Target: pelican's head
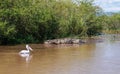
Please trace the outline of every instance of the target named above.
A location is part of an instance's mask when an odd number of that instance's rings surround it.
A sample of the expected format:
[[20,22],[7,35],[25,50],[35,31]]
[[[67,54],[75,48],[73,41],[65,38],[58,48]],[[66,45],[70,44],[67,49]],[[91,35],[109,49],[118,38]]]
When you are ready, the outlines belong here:
[[28,50],[29,49],[29,45],[27,43],[26,45],[26,49]]
[[27,43],[26,45],[26,49],[29,50],[33,51],[33,50]]

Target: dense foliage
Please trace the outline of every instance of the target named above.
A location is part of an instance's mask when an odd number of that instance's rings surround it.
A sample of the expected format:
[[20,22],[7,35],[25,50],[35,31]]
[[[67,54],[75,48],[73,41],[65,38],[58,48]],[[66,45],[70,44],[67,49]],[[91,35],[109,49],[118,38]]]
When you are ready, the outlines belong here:
[[[109,29],[115,29],[119,27],[120,14],[116,14],[111,16],[101,15],[103,14],[102,9],[97,6],[94,5],[92,0],[49,0],[0,0],[0,44],[7,44],[34,43],[39,43],[45,41],[43,40],[58,38],[73,36],[77,36],[81,37],[82,36],[86,36],[97,35],[101,33],[103,29],[109,27]],[[108,24],[109,22],[109,26]]]
[[108,20],[106,20],[107,25],[106,25],[109,32],[114,33],[120,33],[120,13],[112,13],[114,14],[104,17]]

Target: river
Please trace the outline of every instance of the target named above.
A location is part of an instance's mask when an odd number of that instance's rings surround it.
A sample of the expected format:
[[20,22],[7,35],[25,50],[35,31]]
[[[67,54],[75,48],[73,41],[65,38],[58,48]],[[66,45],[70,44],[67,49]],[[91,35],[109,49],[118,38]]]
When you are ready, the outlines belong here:
[[0,46],[0,74],[120,74],[120,36],[118,35],[108,35],[104,36],[100,36],[102,37],[99,39],[90,39],[90,41],[88,43],[79,45],[53,45],[35,44],[30,44],[30,45],[34,50],[30,55],[26,55],[26,56],[18,54],[20,50],[25,49],[25,45],[7,46]]

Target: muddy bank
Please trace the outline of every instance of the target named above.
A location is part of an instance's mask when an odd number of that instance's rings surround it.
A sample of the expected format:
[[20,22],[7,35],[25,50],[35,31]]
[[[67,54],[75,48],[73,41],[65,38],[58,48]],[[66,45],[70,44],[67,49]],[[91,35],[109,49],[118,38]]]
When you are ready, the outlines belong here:
[[47,40],[43,43],[46,44],[80,44],[88,42],[86,40],[78,39],[66,38],[62,39],[59,39]]

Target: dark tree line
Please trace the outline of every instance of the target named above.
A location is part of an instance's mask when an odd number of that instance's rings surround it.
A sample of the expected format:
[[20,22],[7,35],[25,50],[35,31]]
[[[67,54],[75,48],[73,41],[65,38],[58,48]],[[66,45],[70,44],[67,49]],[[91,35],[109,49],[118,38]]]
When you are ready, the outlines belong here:
[[97,6],[94,5],[92,0],[77,0],[74,2],[71,0],[0,0],[0,44],[12,44],[31,43],[41,43],[45,40],[50,39],[60,38],[72,36],[79,36],[77,37],[88,36],[99,35],[102,31],[107,29],[108,30],[113,29],[118,30],[120,26],[119,27],[120,19],[120,14],[115,14],[110,16],[104,15],[102,9]]

